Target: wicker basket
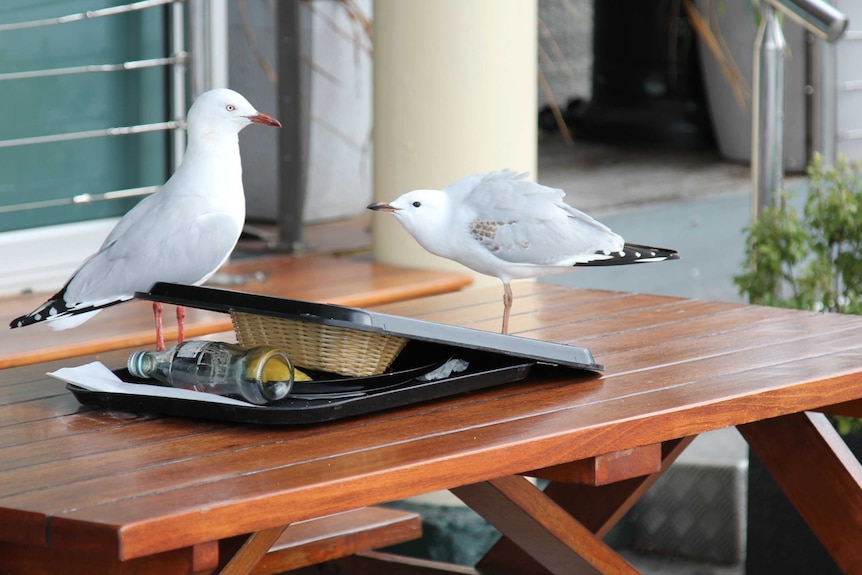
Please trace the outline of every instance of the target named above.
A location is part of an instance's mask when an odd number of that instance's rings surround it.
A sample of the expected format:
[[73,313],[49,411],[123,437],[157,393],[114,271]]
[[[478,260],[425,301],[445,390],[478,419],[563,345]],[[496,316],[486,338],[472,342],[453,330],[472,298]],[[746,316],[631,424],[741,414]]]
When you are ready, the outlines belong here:
[[401,337],[321,324],[232,311],[231,316],[238,342],[241,346],[273,345],[285,350],[292,363],[299,367],[356,377],[381,374],[387,369],[407,343],[407,339]]

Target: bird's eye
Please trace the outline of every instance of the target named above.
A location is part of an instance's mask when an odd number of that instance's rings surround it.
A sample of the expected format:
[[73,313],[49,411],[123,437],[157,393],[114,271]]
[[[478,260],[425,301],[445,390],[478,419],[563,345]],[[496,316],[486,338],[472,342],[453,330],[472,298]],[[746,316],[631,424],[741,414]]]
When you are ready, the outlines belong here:
[[231,104],[227,104],[225,108],[228,112],[231,112],[235,111],[236,107],[235,106]]
[[417,208],[421,206],[421,202],[419,201],[414,201],[412,204],[413,207]]

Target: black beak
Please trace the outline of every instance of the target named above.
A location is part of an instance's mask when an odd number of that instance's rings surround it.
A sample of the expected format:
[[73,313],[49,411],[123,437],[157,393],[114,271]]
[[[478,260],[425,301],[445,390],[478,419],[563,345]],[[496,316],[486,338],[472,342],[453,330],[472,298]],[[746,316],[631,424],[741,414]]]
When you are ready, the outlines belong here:
[[388,203],[381,202],[379,203],[373,203],[367,206],[367,210],[368,209],[376,211],[395,212],[401,209],[393,206]]

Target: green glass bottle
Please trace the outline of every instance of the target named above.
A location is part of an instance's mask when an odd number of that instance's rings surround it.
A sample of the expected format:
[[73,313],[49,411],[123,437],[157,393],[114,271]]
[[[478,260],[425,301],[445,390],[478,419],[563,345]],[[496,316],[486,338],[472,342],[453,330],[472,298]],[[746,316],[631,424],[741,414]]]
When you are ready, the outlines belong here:
[[138,351],[131,354],[126,365],[133,377],[152,378],[175,387],[239,398],[254,404],[261,405],[282,399],[290,392],[294,377],[294,369],[284,350],[268,346],[261,346],[248,349],[229,343],[195,340],[182,343],[164,352]]

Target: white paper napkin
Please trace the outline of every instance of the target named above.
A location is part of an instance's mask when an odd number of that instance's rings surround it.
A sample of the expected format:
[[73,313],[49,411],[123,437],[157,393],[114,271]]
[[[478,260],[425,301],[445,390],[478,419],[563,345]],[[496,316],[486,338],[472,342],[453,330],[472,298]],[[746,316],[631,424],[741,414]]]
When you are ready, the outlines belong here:
[[70,383],[91,391],[181,399],[241,406],[246,407],[262,407],[248,402],[213,394],[171,387],[124,382],[102,363],[98,361],[76,367],[62,368],[46,374],[50,376],[65,382]]

